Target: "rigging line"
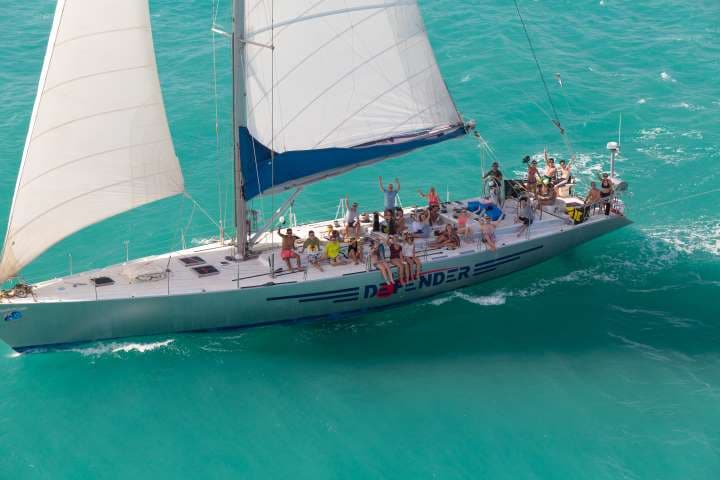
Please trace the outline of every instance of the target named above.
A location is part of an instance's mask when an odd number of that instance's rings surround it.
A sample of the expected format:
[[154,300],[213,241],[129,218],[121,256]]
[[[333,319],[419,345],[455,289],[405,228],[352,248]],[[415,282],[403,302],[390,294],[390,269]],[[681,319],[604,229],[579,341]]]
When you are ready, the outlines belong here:
[[[271,158],[271,186],[274,187],[275,183],[275,164],[274,166],[275,155],[274,140],[275,142],[274,116],[275,110],[274,106],[275,94],[275,49],[273,48],[270,53],[271,57],[271,80],[270,101],[271,113],[270,111],[271,127],[270,154]],[[274,0],[271,0],[271,22],[270,35],[271,45],[275,45],[275,28],[274,5]],[[273,192],[271,195],[271,211],[275,212],[275,193],[273,187]],[[271,248],[274,248],[275,241],[274,234],[274,228],[271,229]],[[273,269],[275,268],[273,264]]]
[[676,203],[690,199],[715,193],[720,192],[720,188],[716,188],[716,189],[689,195],[676,199],[664,202],[658,203],[654,203],[643,208],[635,210],[637,212],[641,212],[646,210],[650,208],[654,208],[668,205]]
[[218,228],[220,228],[220,226],[218,222],[199,204],[187,191],[183,191],[183,195],[191,201],[198,210],[202,213]]
[[[215,115],[216,152],[216,175],[218,202],[218,208],[219,222],[225,223],[223,216],[224,213],[221,180],[221,165],[219,121],[219,104],[218,97],[217,74],[216,36],[215,30],[211,30],[212,44],[212,61],[213,83],[213,88]],[[212,20],[214,25],[217,18],[217,12],[219,5],[219,0],[217,2],[213,1],[212,8]]]
[[542,81],[547,96],[554,115],[553,123],[560,131],[561,135],[564,134],[564,128],[561,126],[559,118],[555,105],[553,101],[545,78],[533,45],[526,25],[519,8],[518,1],[514,0],[514,3],[520,20],[534,60]]

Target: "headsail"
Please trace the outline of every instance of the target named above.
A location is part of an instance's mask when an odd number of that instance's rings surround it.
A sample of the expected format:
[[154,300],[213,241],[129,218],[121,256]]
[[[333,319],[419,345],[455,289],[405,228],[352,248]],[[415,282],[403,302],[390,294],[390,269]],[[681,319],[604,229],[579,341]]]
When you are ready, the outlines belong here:
[[262,192],[293,187],[465,133],[465,128],[440,73],[415,0],[246,0],[245,56],[248,126],[240,130],[240,147],[246,199]]
[[154,55],[148,0],[59,0],[57,6],[13,200],[0,270],[0,280],[6,280],[54,244],[76,231],[114,215],[184,191],[183,178],[174,150],[166,117]]

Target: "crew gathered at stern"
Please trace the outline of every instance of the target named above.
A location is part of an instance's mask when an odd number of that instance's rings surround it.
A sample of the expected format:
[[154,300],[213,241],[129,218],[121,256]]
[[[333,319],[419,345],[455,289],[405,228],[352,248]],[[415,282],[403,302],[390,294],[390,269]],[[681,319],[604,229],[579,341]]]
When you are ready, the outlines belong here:
[[[523,241],[512,239],[530,235],[538,210],[541,223],[543,211],[558,219],[558,206],[566,206],[568,215],[574,223],[579,223],[599,210],[609,216],[615,192],[613,181],[606,172],[599,176],[599,183],[591,182],[586,197],[578,200],[572,193],[576,183],[572,174],[572,161],[556,160],[545,149],[540,160],[545,162],[541,169],[538,160],[525,155],[523,162],[527,167],[525,180],[505,180],[498,161],[482,176],[484,196],[465,202],[442,202],[434,186],[416,192],[428,203],[423,207],[402,208],[398,194],[401,188],[399,178],[387,184],[378,176],[379,187],[383,194],[383,209],[372,213],[360,213],[358,202],[350,202],[348,195],[343,199],[344,217],[326,225],[317,225],[319,236],[312,230],[307,231],[307,238],[303,240],[288,227],[284,233],[278,229],[281,240],[280,256],[289,272],[302,271],[301,257],[295,249],[300,246],[308,264],[323,273],[323,265],[363,265],[364,269],[377,270],[386,284],[405,284],[419,279],[423,271],[422,258],[427,258],[435,251],[460,249],[463,244],[493,252],[508,242]],[[505,202],[505,195],[513,195],[515,203]],[[506,217],[505,209],[515,213],[515,217]],[[501,224],[502,230],[495,232]]]

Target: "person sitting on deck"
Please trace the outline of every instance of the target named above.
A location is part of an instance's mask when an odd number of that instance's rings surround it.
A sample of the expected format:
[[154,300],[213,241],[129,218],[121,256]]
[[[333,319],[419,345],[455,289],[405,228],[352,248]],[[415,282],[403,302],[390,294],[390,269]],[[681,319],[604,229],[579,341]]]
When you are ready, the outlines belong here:
[[454,249],[460,247],[460,239],[452,225],[447,224],[444,230],[438,235],[436,241],[430,246],[433,248],[443,248]]
[[467,209],[463,208],[460,212],[457,217],[457,233],[461,236],[467,240],[472,236],[472,229],[471,229],[468,221],[471,217]]
[[427,194],[423,193],[422,191],[418,190],[419,195],[424,198],[428,198],[428,206],[440,206],[440,200],[434,186],[431,186]]
[[413,219],[411,227],[412,235],[416,238],[428,238],[430,235],[431,229],[429,221],[429,210],[420,210],[413,215]]
[[393,235],[397,232],[397,227],[395,217],[392,209],[386,209],[383,216],[384,224],[382,227],[381,231],[389,235]]
[[348,244],[347,253],[349,259],[352,260],[355,265],[357,265],[363,260],[362,250],[359,245],[359,240],[355,237],[351,237]]
[[517,210],[517,215],[518,221],[522,224],[516,236],[519,237],[528,230],[529,227],[533,220],[533,208],[529,205],[527,197],[520,197]]
[[488,249],[492,251],[496,251],[496,237],[495,233],[496,225],[489,216],[483,216],[481,223],[481,228],[482,242],[486,245]]
[[403,285],[408,282],[408,277],[406,265],[403,259],[403,250],[402,246],[393,235],[388,237],[388,245],[390,252],[390,263],[398,268],[398,277],[400,285]]
[[337,233],[334,229],[334,228],[333,224],[328,224],[326,228],[326,230],[323,236],[325,240],[331,240],[333,236]]
[[360,221],[358,213],[358,203],[354,202],[350,206],[348,197],[346,193],[345,202],[345,206],[347,210],[344,220],[345,226],[345,237],[353,236],[358,237],[360,236]]
[[388,285],[394,284],[393,276],[389,266],[385,260],[384,249],[384,245],[379,241],[371,238],[370,243],[370,249],[369,253],[371,264],[380,271],[383,278]]
[[551,183],[549,179],[545,178],[541,184],[537,195],[538,199],[538,209],[542,212],[542,206],[551,206],[555,204],[556,198],[556,192],[554,188],[552,188]]
[[307,252],[308,262],[313,266],[319,270],[324,271],[320,264],[320,240],[315,236],[314,231],[310,230],[308,233],[308,237],[303,244],[303,253]]
[[329,262],[332,266],[336,266],[345,264],[345,261],[341,257],[341,246],[338,232],[334,232],[333,236],[331,238],[326,245],[325,250],[325,255]]
[[402,234],[407,228],[406,226],[403,209],[397,206],[395,210],[395,214],[396,234]]
[[287,229],[285,234],[282,233],[280,227],[278,227],[278,233],[282,239],[281,250],[281,257],[286,263],[288,270],[295,272],[291,265],[291,259],[295,257],[297,264],[297,270],[299,271],[302,269],[300,256],[295,251],[295,240],[300,238],[294,235],[291,228]]
[[416,280],[419,278],[419,274],[421,270],[421,261],[416,255],[415,238],[411,233],[407,232],[403,235],[403,242],[402,246],[403,250],[403,256],[408,268],[408,277],[412,280]]
[[384,192],[384,208],[392,210],[396,207],[396,197],[399,192],[400,188],[400,183],[398,178],[395,178],[395,182],[397,186],[394,190],[392,181],[387,184],[387,188],[383,185],[382,178],[380,175],[379,180],[380,189]]

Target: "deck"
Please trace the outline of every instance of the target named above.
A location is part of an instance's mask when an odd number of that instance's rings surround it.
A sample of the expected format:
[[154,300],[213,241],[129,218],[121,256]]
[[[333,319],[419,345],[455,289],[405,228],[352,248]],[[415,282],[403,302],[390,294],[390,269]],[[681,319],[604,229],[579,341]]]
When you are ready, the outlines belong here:
[[[324,272],[308,265],[307,256],[301,253],[301,259],[304,270],[299,272],[288,272],[279,254],[279,236],[269,232],[260,238],[256,248],[256,255],[244,261],[236,261],[233,256],[235,252],[234,245],[216,243],[165,254],[136,259],[128,262],[38,283],[34,285],[34,295],[24,298],[3,299],[2,303],[66,302],[120,299],[191,294],[257,287],[271,283],[301,282],[340,277],[373,269],[365,262],[356,265],[351,262],[337,266],[323,265]],[[517,237],[520,226],[516,219],[515,199],[508,199],[503,206],[505,217],[496,228],[497,246],[499,250],[505,246],[525,242],[530,238],[554,234],[574,226],[564,211],[566,203],[583,203],[579,199],[572,197],[558,200],[554,207],[545,207],[541,217],[537,216],[525,236]],[[480,240],[479,223],[470,219],[469,224],[475,226],[471,240],[463,239],[459,249],[430,248],[431,239],[416,241],[416,253],[423,263],[475,253],[486,248]],[[294,226],[292,232],[305,239],[309,230],[314,230],[322,240],[322,234],[330,224],[339,230],[343,227],[338,220],[327,221]],[[474,198],[463,201],[447,202],[443,204],[442,222],[432,228],[439,231],[447,224],[455,224],[458,210]],[[588,218],[586,222],[602,221],[605,216],[599,213]],[[362,223],[362,232],[367,232],[372,223]],[[363,258],[367,258],[367,242],[363,242]],[[408,208],[403,210],[408,215],[412,209]],[[384,236],[376,232],[372,236]]]

